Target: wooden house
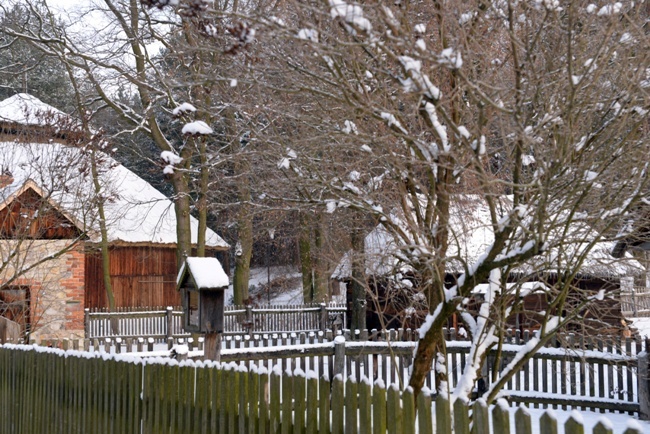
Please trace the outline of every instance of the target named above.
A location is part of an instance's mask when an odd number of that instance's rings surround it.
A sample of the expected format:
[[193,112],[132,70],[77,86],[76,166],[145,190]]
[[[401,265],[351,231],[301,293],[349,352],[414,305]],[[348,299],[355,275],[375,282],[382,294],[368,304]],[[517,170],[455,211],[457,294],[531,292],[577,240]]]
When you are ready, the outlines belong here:
[[[363,257],[367,287],[370,293],[366,300],[368,308],[366,320],[368,328],[393,327],[418,327],[428,312],[426,298],[419,288],[418,277],[408,265],[397,260],[404,248],[383,226],[378,225],[365,237]],[[540,312],[547,312],[552,291],[558,280],[558,268],[562,267],[561,257],[579,256],[597,235],[589,226],[576,224],[569,229],[566,242],[549,242],[550,248],[543,254],[512,270],[509,275],[503,277],[507,292],[498,296],[507,298],[516,292],[521,298],[522,311],[507,319],[508,326],[522,330],[539,328]],[[450,211],[448,260],[446,269],[445,284],[448,289],[455,284],[466,267],[476,263],[494,241],[494,235],[490,223],[490,212],[482,198],[470,195],[459,195],[454,200]],[[617,293],[621,286],[621,282],[644,271],[643,267],[629,255],[616,259],[610,254],[614,243],[603,241],[590,248],[571,284],[578,304],[578,295],[584,298],[584,291],[596,295],[602,290],[605,294]],[[582,322],[571,327],[584,331],[591,327],[603,331],[603,322],[613,331],[621,327],[623,318],[618,297],[605,297],[601,302],[592,304],[581,312]],[[348,252],[339,263],[331,277],[344,286],[351,307],[351,256],[354,252]],[[468,310],[476,313],[488,282],[483,282],[476,286],[472,297],[468,302]],[[510,208],[509,199],[503,196],[500,200],[503,214]],[[457,328],[460,322],[454,317],[447,326]],[[570,299],[566,305],[573,305]]]
[[[107,307],[100,250],[101,235],[97,203],[103,203],[109,246],[110,277],[117,307],[135,307],[180,305],[180,297],[176,289],[176,219],[172,202],[148,183],[107,155],[95,153],[98,173],[97,185],[91,175],[91,153],[80,145],[73,127],[68,130],[59,126],[70,124],[63,114],[29,95],[19,94],[0,103],[0,254],[3,260],[0,270],[0,313],[15,321],[21,322],[27,331],[45,338],[83,336],[83,309]],[[208,255],[218,257],[227,270],[229,245],[209,228],[206,235]],[[195,243],[199,223],[192,217],[192,239]]]

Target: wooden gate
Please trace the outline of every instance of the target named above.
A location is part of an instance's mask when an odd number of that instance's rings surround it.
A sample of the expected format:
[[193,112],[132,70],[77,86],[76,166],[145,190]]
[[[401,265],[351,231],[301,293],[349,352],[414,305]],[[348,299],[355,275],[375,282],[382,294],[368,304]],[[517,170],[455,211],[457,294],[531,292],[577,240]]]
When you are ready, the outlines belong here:
[[28,286],[10,286],[0,291],[0,315],[20,325],[22,337],[29,333],[31,324],[30,311],[30,290]]

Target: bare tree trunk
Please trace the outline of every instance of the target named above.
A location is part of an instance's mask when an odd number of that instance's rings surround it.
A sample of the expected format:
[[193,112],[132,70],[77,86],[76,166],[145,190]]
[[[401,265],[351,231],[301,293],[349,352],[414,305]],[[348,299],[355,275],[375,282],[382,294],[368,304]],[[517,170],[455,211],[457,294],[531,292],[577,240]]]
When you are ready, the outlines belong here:
[[[113,312],[116,310],[116,306],[110,273],[110,258],[109,245],[103,200],[98,200],[97,205],[101,238],[100,242],[102,259],[102,269],[103,281],[108,301],[109,311]],[[97,195],[101,196],[102,188],[99,182],[99,176],[97,168],[96,155],[95,150],[92,150],[91,159],[91,168],[93,179],[94,188]],[[117,318],[111,318],[111,325],[112,333],[116,335],[119,334],[119,326]]]
[[314,243],[316,252],[315,259],[313,266],[314,271],[313,294],[313,301],[320,302],[327,301],[328,295],[326,260],[324,253],[324,239],[325,235],[322,212],[315,215],[314,236]]
[[[250,259],[251,261],[253,242],[253,229],[252,218],[250,215],[247,204],[250,200],[250,191],[246,175],[244,175],[241,182],[239,192],[240,207],[237,222],[237,233],[238,239],[235,257],[235,268],[233,281],[234,299],[234,304],[241,304],[249,299]],[[240,173],[246,173],[246,163],[235,169]]]
[[236,114],[233,108],[229,107],[224,110],[226,133],[226,138],[230,143],[230,151],[234,161],[234,173],[238,180],[237,191],[239,207],[237,217],[237,245],[235,255],[235,267],[233,279],[234,303],[241,304],[249,299],[250,260],[252,255],[253,239],[253,224],[249,206],[251,200],[250,183],[249,179],[250,165],[246,159],[240,155],[241,144],[237,133]]
[[206,244],[207,220],[208,211],[207,208],[207,198],[209,179],[209,169],[207,165],[206,145],[205,140],[199,138],[200,142],[198,147],[201,165],[200,170],[200,174],[198,198],[197,206],[198,214],[197,250],[196,255],[200,257],[204,257]]
[[426,379],[432,369],[436,369],[436,387],[439,392],[448,391],[448,388],[439,387],[447,381],[446,369],[441,369],[439,373],[437,367],[432,364],[439,354],[446,360],[446,349],[444,336],[441,328],[431,329],[431,331],[418,341],[418,348],[416,356],[413,360],[412,370],[412,374],[408,385],[413,388],[414,392],[417,396],[423,387]]
[[187,257],[191,255],[191,240],[190,209],[191,205],[190,198],[190,189],[188,181],[186,177],[181,171],[176,170],[172,176],[172,181],[175,191],[174,206],[176,218],[177,246],[177,265],[179,270]]
[[239,305],[248,300],[249,296],[250,260],[252,253],[252,222],[250,218],[244,217],[239,219],[238,228],[238,240],[235,257],[235,268],[233,281],[234,297],[234,304]]
[[[97,208],[99,220],[100,234],[100,247],[102,259],[102,275],[109,311],[113,313],[116,309],[116,304],[112,284],[110,272],[110,257],[109,244],[104,203],[106,192],[99,180],[99,173],[97,165],[98,146],[93,143],[90,150],[90,161],[94,192],[97,199]],[[86,113],[86,108],[81,96],[77,80],[72,69],[69,64],[64,64],[74,90],[77,106],[80,113]],[[117,318],[111,318],[111,329],[113,334],[119,334],[119,324]],[[90,138],[91,134],[87,119],[83,116],[82,121],[83,130]]]
[[352,301],[351,330],[362,330],[366,328],[366,293],[365,289],[366,281],[365,279],[364,240],[363,232],[358,228],[354,228],[351,235],[352,253],[352,284],[351,293]]
[[313,283],[311,245],[311,229],[310,220],[307,214],[302,211],[299,216],[300,226],[301,225],[298,243],[299,247],[299,253],[301,265],[303,294],[303,299],[304,303],[309,303],[313,301]]

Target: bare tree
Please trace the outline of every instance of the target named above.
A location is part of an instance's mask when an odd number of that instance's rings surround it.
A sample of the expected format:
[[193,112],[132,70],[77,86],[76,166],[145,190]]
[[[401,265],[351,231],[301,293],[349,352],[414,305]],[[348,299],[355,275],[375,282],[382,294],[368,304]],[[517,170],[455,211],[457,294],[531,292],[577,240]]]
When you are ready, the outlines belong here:
[[[24,2],[29,13],[28,21],[31,26],[5,28],[5,35],[28,43],[45,53],[62,61],[77,74],[81,75],[94,92],[96,98],[85,105],[95,111],[105,109],[113,110],[129,127],[129,133],[143,132],[153,140],[159,150],[178,157],[173,159],[175,170],[169,170],[168,178],[174,187],[174,201],[177,218],[178,264],[191,253],[190,211],[191,205],[191,184],[190,167],[195,148],[191,146],[175,145],[164,132],[159,119],[157,110],[162,104],[170,111],[180,104],[176,100],[173,85],[163,79],[162,67],[155,54],[149,52],[151,45],[157,42],[163,46],[174,28],[178,28],[183,24],[178,20],[170,20],[161,13],[150,15],[137,1],[107,0],[101,5],[91,5],[88,10],[78,12],[94,14],[100,24],[91,41],[84,29],[80,32],[54,21],[53,14],[40,2]],[[117,88],[126,83],[135,90],[139,98],[139,107],[125,105],[118,97]]]
[[[500,347],[505,318],[522,308],[518,296],[525,282],[546,273],[556,273],[550,308],[541,316],[538,338],[504,369],[486,396],[490,401],[518,367],[594,300],[594,294],[578,290],[574,281],[587,260],[597,257],[606,263],[611,259],[601,254],[602,242],[634,203],[644,198],[647,183],[645,162],[648,103],[647,36],[643,30],[645,7],[612,5],[599,9],[581,2],[497,3],[434,2],[432,9],[349,4],[332,0],[326,8],[297,8],[297,20],[274,34],[289,37],[271,48],[291,46],[291,54],[281,57],[293,92],[306,92],[317,98],[336,101],[340,109],[301,114],[297,119],[316,130],[330,159],[315,160],[312,149],[293,143],[297,156],[291,164],[312,177],[295,177],[296,182],[311,182],[328,193],[324,204],[331,209],[350,208],[375,217],[393,243],[392,255],[397,269],[409,270],[428,302],[430,313],[421,329],[410,385],[418,392],[435,360],[439,391],[446,391],[445,349],[442,329],[453,314],[461,315],[473,341],[470,362],[454,394],[468,397],[489,349]],[[477,258],[466,255],[467,232],[484,229],[491,235]],[[489,291],[476,316],[470,315],[465,304],[478,284],[489,282]],[[478,220],[470,208],[479,200],[487,214]],[[507,278],[517,272],[523,277],[509,286]],[[456,270],[461,271],[453,283],[444,282]],[[460,218],[468,223],[462,230],[453,221]],[[479,195],[468,202],[468,194]]]
[[[286,171],[289,180],[310,193],[306,202],[320,203],[332,212],[342,208],[354,210],[379,222],[395,247],[390,252],[397,268],[411,272],[430,312],[422,328],[410,384],[418,392],[435,361],[438,391],[446,393],[445,344],[441,330],[454,314],[462,317],[473,344],[467,369],[454,394],[468,397],[489,349],[501,346],[506,317],[523,309],[519,301],[526,282],[551,272],[557,277],[550,289],[550,307],[539,319],[539,335],[502,372],[487,394],[489,401],[529,357],[599,297],[576,287],[576,275],[592,260],[614,268],[602,242],[636,202],[644,199],[647,181],[644,158],[648,146],[643,134],[647,126],[648,40],[643,28],[645,9],[640,5],[595,7],[582,2],[496,3],[434,2],[433,8],[416,5],[401,8],[382,5],[360,5],[334,0],[325,6],[293,4],[292,13],[279,19],[248,17],[259,25],[258,43],[273,54],[274,63],[265,69],[268,90],[284,96],[276,111],[279,123],[299,123],[302,136],[292,140],[290,150],[278,148],[278,166]],[[467,223],[463,230],[486,230],[488,240],[477,257],[466,255],[466,236],[452,223],[459,218]],[[465,305],[477,285],[486,283],[488,293],[474,316]],[[283,82],[273,81],[272,71],[282,71]],[[485,210],[482,220],[473,214],[472,208]],[[521,276],[515,283],[507,280],[516,273]],[[459,270],[453,283],[445,280]],[[201,17],[211,19],[208,10]]]

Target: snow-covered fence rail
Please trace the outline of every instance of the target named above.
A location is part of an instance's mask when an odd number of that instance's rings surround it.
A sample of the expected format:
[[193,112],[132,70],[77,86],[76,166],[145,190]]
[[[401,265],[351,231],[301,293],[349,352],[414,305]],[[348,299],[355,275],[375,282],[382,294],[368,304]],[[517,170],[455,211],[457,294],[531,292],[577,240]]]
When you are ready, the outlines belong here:
[[[224,328],[226,334],[265,332],[292,332],[323,331],[334,328],[342,328],[345,323],[347,310],[345,304],[324,304],[292,305],[271,305],[258,307],[246,306],[226,306],[224,314]],[[182,320],[183,313],[180,307],[166,307],[168,308],[128,309],[119,309],[114,312],[85,310],[85,337],[89,339],[111,337],[134,338],[139,337],[161,339],[182,336],[190,336],[184,331]],[[112,325],[118,325],[115,330]]]
[[[512,427],[509,406],[500,404],[489,408],[480,400],[469,406],[460,399],[452,405],[442,396],[434,400],[426,390],[415,398],[410,389],[401,390],[364,380],[359,382],[338,376],[331,381],[305,373],[298,368],[288,373],[279,370],[253,369],[223,363],[144,359],[120,355],[112,356],[8,345],[0,348],[0,432],[25,433],[126,433],[180,432],[313,433],[412,433],[417,431],[421,434],[446,433],[467,434],[471,433],[497,434],[512,432],[516,434],[532,434],[534,425],[544,433],[559,432],[555,415],[547,413],[534,422],[525,408],[516,410]],[[579,416],[571,416],[564,426],[565,434],[590,433]],[[613,433],[606,420],[593,427],[593,434]],[[643,428],[637,423],[631,422],[624,434],[641,434]],[[470,432],[470,419],[474,427]]]

